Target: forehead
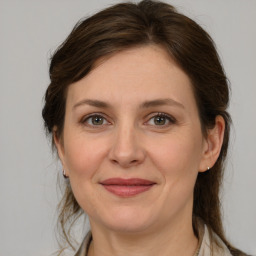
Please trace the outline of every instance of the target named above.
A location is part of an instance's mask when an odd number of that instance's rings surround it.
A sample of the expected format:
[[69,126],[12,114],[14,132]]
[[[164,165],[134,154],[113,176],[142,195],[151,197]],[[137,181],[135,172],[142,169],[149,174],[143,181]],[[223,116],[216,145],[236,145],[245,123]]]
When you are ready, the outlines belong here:
[[194,100],[191,83],[189,78],[184,71],[180,68],[163,48],[153,45],[133,48],[119,52],[105,59],[102,59],[97,62],[95,67],[89,74],[79,81],[71,85],[68,90],[68,100],[67,104],[76,102],[83,99],[84,97],[88,97],[105,101],[110,101],[114,104],[115,102],[134,103],[149,100],[153,100],[156,98],[170,97],[177,101],[187,102],[193,104]]

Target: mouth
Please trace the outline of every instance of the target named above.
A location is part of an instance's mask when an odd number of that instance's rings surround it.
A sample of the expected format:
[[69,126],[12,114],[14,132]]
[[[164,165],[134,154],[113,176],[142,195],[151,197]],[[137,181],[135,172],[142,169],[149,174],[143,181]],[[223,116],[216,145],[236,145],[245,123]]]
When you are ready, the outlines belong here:
[[156,183],[152,181],[143,179],[135,178],[128,179],[116,178],[110,178],[99,183],[106,189],[106,190],[118,196],[123,197],[131,197],[147,191],[151,189]]

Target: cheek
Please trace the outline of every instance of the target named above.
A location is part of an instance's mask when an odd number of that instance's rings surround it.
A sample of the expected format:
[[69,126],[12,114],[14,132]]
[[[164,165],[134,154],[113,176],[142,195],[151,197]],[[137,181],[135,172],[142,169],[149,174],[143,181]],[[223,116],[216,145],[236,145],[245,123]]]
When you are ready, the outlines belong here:
[[85,138],[87,137],[81,135],[76,137],[68,138],[65,146],[66,150],[65,155],[66,163],[70,173],[71,179],[74,177],[80,177],[84,176],[88,177],[88,176],[92,177],[97,170],[103,159],[105,155],[106,149],[106,143],[102,142],[103,141],[99,142],[99,139],[89,138]]
[[185,180],[183,181],[194,179],[198,172],[201,158],[201,143],[200,145],[201,137],[199,136],[191,137],[191,136],[184,134],[180,137],[177,133],[176,136],[171,136],[157,142],[150,153],[151,159],[157,167],[162,173],[163,177],[165,178],[166,182],[171,181],[172,183],[178,180]]
[[69,170],[69,177],[73,193],[77,201],[84,211],[88,213],[96,211],[95,206],[95,202],[100,200],[100,196],[95,188],[97,173],[101,165],[104,160],[106,153],[106,144],[99,144],[99,139],[91,139],[87,137],[83,136],[79,136],[75,137],[70,137],[66,139],[66,144],[65,159],[67,167]]

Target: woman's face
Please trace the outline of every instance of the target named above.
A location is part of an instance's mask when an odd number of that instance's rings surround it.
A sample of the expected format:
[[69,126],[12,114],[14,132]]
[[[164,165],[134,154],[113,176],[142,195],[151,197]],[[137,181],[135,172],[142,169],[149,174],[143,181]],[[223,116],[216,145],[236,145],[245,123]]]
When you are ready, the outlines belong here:
[[80,205],[89,216],[92,227],[96,226],[107,229],[119,231],[149,231],[180,221],[191,219],[192,213],[193,190],[198,172],[206,170],[208,165],[205,155],[209,145],[202,135],[198,112],[190,81],[188,77],[170,58],[162,48],[155,46],[144,46],[123,51],[105,60],[88,75],[70,86],[67,93],[66,112],[62,140],[55,139],[59,155],[66,173],[69,177],[74,195]]

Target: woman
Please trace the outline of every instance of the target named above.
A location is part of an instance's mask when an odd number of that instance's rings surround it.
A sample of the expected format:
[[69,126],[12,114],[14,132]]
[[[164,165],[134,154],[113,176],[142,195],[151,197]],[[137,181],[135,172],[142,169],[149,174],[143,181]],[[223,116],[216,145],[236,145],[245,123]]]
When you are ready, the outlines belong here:
[[51,82],[46,92],[43,113],[46,129],[51,135],[63,167],[63,174],[67,181],[66,191],[61,204],[60,221],[65,236],[69,242],[66,226],[84,212],[88,215],[91,229],[75,256],[119,255],[182,255],[186,256],[201,255],[245,255],[230,244],[225,237],[221,219],[219,193],[228,146],[230,119],[227,109],[229,98],[229,90],[226,78],[213,42],[209,36],[198,24],[176,11],[174,7],[164,3],[151,1],[142,1],[138,4],[126,3],[118,4],[106,9],[79,23],[55,53],[51,61],[50,72]]

